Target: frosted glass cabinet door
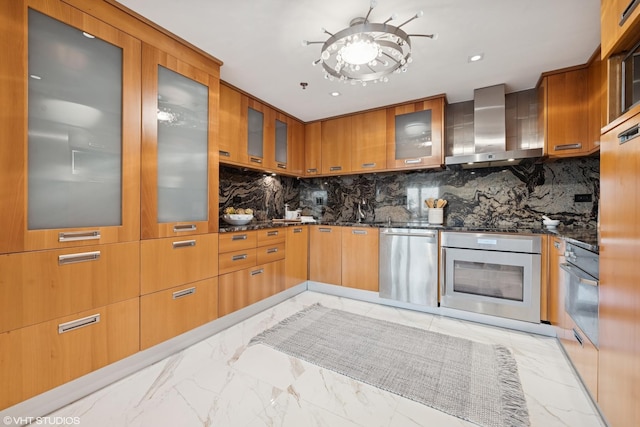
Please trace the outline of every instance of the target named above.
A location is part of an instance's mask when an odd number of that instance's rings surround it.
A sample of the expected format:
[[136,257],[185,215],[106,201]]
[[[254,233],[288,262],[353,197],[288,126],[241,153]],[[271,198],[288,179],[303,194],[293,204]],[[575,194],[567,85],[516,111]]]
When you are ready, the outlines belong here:
[[427,110],[399,115],[395,117],[395,159],[408,159],[424,157],[428,157],[432,155],[432,134],[431,129],[432,117],[431,110]]
[[250,162],[261,163],[263,157],[264,125],[264,116],[263,112],[257,110],[249,107],[248,110],[248,145],[247,145]]
[[122,98],[123,54],[120,48],[36,11],[29,9],[28,18],[29,31],[28,132],[28,216],[27,226],[29,230],[80,227],[117,226],[122,224]]
[[161,223],[183,221],[206,221],[208,217],[208,87],[161,66],[158,66],[157,149],[158,202],[157,221]]
[[286,169],[287,158],[288,154],[288,127],[287,123],[280,120],[276,119],[275,124],[275,159],[278,168],[282,169]]

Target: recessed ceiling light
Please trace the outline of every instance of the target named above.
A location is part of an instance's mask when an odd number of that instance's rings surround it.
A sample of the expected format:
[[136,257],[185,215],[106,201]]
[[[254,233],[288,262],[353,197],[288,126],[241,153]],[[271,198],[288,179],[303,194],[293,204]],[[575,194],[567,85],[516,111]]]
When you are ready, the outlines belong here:
[[332,97],[336,97],[341,95],[341,93],[336,91],[332,91],[334,92],[330,92],[330,94]]
[[33,79],[37,80],[41,80],[42,78],[40,76],[33,74],[32,74],[29,76]]
[[475,54],[468,57],[468,62],[476,62],[482,60],[484,56],[485,55],[481,53],[479,54]]

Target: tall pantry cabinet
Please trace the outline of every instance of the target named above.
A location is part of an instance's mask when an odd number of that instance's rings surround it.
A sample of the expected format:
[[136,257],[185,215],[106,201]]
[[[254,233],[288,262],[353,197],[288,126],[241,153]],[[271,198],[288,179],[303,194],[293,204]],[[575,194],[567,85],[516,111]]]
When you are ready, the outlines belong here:
[[[8,407],[133,354],[141,349],[141,324],[149,320],[144,313],[163,313],[168,320],[172,305],[159,296],[165,292],[202,323],[217,316],[217,217],[218,157],[214,143],[217,133],[219,62],[153,26],[145,24],[114,2],[70,0],[16,0],[4,3],[0,11],[0,39],[5,47],[0,67],[0,203],[0,345],[0,410]],[[184,141],[177,146],[156,144],[161,90],[167,86],[174,91],[184,80],[163,86],[165,76],[190,79],[203,95],[206,124],[190,121],[206,135],[193,153],[193,144]],[[163,274],[165,288],[148,290],[156,299],[148,311],[140,294],[144,267],[152,262],[156,275],[161,266],[171,266],[170,258],[164,258],[169,250],[159,242],[167,243],[171,250],[195,251],[204,262],[186,275]],[[159,322],[147,342],[155,343],[195,326],[178,322]],[[172,211],[174,194],[182,198],[197,193],[203,204],[179,200],[186,213]],[[193,119],[174,99],[166,118]],[[182,159],[191,166],[185,178],[169,159]],[[189,296],[194,294],[207,302],[195,305]],[[182,259],[195,260],[196,256],[180,251]],[[175,187],[187,178],[188,188]]]

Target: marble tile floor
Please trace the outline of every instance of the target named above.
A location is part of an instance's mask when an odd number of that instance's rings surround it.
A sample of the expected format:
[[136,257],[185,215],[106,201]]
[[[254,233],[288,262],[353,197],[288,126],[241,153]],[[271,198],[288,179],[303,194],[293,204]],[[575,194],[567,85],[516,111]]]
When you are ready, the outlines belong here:
[[604,425],[563,354],[555,339],[477,324],[450,318],[385,306],[307,291],[283,302],[55,412],[49,417],[79,417],[80,425],[93,427],[140,426],[166,427],[215,426],[225,427],[292,426],[364,426],[407,427],[416,426],[461,427],[473,424],[412,401],[294,358],[262,345],[246,346],[252,337],[305,307],[317,302],[330,307],[487,343],[498,343],[509,347],[515,356],[527,402],[532,426],[548,427],[561,426],[600,427]]

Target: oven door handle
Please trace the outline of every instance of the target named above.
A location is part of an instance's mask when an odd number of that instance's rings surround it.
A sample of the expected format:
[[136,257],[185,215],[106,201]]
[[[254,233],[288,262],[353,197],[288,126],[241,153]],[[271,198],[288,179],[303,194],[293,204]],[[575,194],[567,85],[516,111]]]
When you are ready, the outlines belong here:
[[446,268],[446,249],[445,247],[441,247],[441,262],[440,266],[441,270],[440,275],[440,297],[442,298],[446,293],[446,280],[445,276]]
[[559,266],[568,273],[577,278],[579,282],[583,284],[597,287],[599,284],[598,280],[583,272],[577,268],[570,265],[571,264],[564,263]]

